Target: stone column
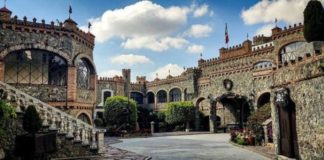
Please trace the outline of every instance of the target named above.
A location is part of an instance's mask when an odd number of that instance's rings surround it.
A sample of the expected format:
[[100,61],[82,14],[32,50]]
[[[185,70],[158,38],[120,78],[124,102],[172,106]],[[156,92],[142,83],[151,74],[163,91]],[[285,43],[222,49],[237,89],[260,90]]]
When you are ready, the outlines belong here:
[[105,130],[101,130],[97,131],[97,136],[98,142],[97,143],[98,149],[98,153],[104,153],[105,149],[104,144],[104,136]]
[[67,89],[68,90],[67,93],[68,94],[67,97],[68,101],[74,101],[76,100],[77,86],[77,74],[76,67],[74,66],[69,66],[68,69],[67,86],[68,84]]
[[153,121],[150,122],[151,128],[151,133],[153,136],[154,132],[154,126],[155,122]]
[[200,128],[200,124],[199,109],[199,105],[195,107],[195,129],[197,132]]
[[157,94],[155,94],[154,99],[154,108],[156,112],[158,110],[157,105],[158,101]]
[[215,97],[214,99],[213,95],[210,94],[208,97],[210,105],[210,117],[209,115],[210,119],[209,117],[210,121],[210,132],[212,133],[216,133],[217,131],[216,122],[217,124],[216,119],[217,121],[216,114],[216,102],[217,104]]

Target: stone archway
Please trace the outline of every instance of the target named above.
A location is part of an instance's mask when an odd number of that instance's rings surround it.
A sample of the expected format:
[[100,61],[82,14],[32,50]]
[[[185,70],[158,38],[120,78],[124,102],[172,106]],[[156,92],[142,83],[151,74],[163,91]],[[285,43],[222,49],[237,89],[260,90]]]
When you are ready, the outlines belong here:
[[289,92],[290,91],[286,88],[280,88],[275,91],[275,95],[274,99],[275,107],[277,111],[279,120],[279,137],[278,142],[279,150],[279,154],[291,158],[297,158],[299,157],[298,148],[297,133],[296,126],[296,108],[295,103],[291,100]]
[[209,131],[210,126],[209,121],[209,116],[207,112],[209,111],[209,105],[206,98],[205,97],[202,97],[198,98],[195,104],[196,108],[195,117],[195,130],[198,130]]
[[257,103],[257,108],[259,108],[268,103],[270,103],[270,92],[264,92],[266,93],[262,93],[258,98]]
[[79,119],[86,123],[87,123],[91,125],[92,124],[91,121],[90,117],[85,113],[81,113],[76,117]]
[[247,97],[239,95],[232,93],[226,93],[228,94],[223,94],[223,95],[217,98],[217,102],[222,104],[224,108],[224,111],[226,108],[227,112],[225,116],[225,112],[224,114],[224,118],[226,115],[226,121],[227,121],[225,125],[229,125],[229,126],[242,128],[244,127],[248,117],[249,116],[251,111],[250,108],[247,98]]

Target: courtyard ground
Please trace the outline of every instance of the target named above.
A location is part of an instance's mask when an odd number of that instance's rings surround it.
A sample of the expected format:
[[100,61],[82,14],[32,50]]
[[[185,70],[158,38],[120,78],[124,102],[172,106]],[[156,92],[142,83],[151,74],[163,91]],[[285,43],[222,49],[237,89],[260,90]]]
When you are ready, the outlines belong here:
[[[152,157],[153,160],[227,160],[225,159],[234,160],[267,160],[268,158],[261,155],[245,149],[238,147],[234,146],[228,142],[229,138],[229,134],[200,134],[198,135],[187,135],[169,136],[157,137],[143,138],[139,138],[119,139],[123,142],[119,143],[110,144],[111,147],[129,151],[141,155]],[[136,157],[132,158],[128,157],[130,159],[136,159]]]

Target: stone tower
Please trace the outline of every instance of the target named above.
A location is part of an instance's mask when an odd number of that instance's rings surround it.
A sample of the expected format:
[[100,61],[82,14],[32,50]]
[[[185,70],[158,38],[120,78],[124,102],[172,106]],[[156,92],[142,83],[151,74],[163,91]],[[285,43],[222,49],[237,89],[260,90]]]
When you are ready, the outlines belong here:
[[122,69],[122,73],[124,81],[124,94],[125,96],[129,96],[130,87],[131,77],[131,70],[129,69]]

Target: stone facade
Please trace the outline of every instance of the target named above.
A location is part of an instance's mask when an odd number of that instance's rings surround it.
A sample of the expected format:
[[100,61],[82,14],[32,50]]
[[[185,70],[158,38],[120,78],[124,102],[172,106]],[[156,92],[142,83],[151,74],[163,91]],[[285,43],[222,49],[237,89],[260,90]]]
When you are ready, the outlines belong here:
[[[71,110],[74,116],[84,113],[89,116],[88,118],[91,123],[92,119],[92,112],[96,99],[96,76],[95,67],[93,61],[94,37],[90,32],[86,33],[80,30],[75,22],[70,18],[56,25],[53,21],[48,24],[43,19],[39,22],[34,18],[30,20],[26,17],[19,19],[17,16],[11,17],[11,11],[5,8],[0,9],[1,14],[0,19],[0,80],[14,86],[23,91],[41,100],[64,110]],[[56,64],[48,62],[44,58],[46,53],[49,58],[56,56],[53,60],[58,57],[66,62],[66,67],[62,72],[56,74],[66,78],[61,82],[50,82],[49,77],[51,73],[47,73],[42,69],[52,67]],[[29,73],[24,72],[24,67],[15,69],[15,67],[8,63],[8,57],[13,54],[23,57],[19,55],[25,54],[30,62],[35,58],[40,60],[35,63],[22,62],[22,65],[30,66]],[[78,82],[79,77],[78,68],[80,59],[85,62],[90,72],[87,88],[80,88]],[[44,55],[36,55],[32,57],[33,52],[44,52]],[[9,81],[8,75],[14,75],[10,78],[17,76],[19,78]],[[16,59],[21,62],[21,57]],[[38,58],[43,56],[43,60]],[[37,71],[40,67],[42,71]],[[17,70],[17,73],[12,72]],[[31,78],[25,78],[26,76]],[[10,67],[11,71],[9,72]]]
[[[159,79],[157,78],[153,81],[138,81],[134,84],[129,84],[134,91],[143,93],[144,105],[151,108],[156,111],[163,111],[170,100],[172,89],[177,88],[181,90],[181,100],[191,100],[205,116],[209,116],[211,107],[208,98],[211,96],[217,100],[216,113],[221,125],[237,124],[246,122],[245,117],[258,108],[261,100],[272,104],[272,120],[274,143],[278,155],[284,154],[280,147],[281,143],[280,126],[281,120],[275,100],[276,90],[283,88],[287,88],[291,100],[295,105],[295,122],[291,123],[297,133],[297,140],[294,145],[297,150],[294,157],[304,159],[321,159],[324,157],[323,152],[324,141],[323,122],[323,86],[324,58],[323,54],[324,42],[318,42],[306,43],[303,34],[303,24],[296,25],[282,28],[277,27],[272,30],[272,36],[268,37],[262,35],[254,37],[252,42],[248,40],[244,41],[241,45],[234,46],[227,49],[223,48],[220,49],[220,57],[209,59],[202,59],[198,60],[198,67],[190,68],[186,69],[182,74],[176,77],[169,76],[165,79]],[[97,103],[102,102],[100,94],[102,89],[109,89],[116,95],[123,95],[123,86],[126,86],[125,77],[117,77],[113,78],[103,78],[99,79],[97,87]],[[156,94],[163,89],[167,93],[166,102],[162,103],[158,101],[159,96]],[[224,83],[225,78],[232,82],[230,89],[227,89]],[[148,100],[151,93],[154,95],[154,100]],[[270,97],[265,96],[267,93]],[[267,97],[265,101],[263,97]]]

